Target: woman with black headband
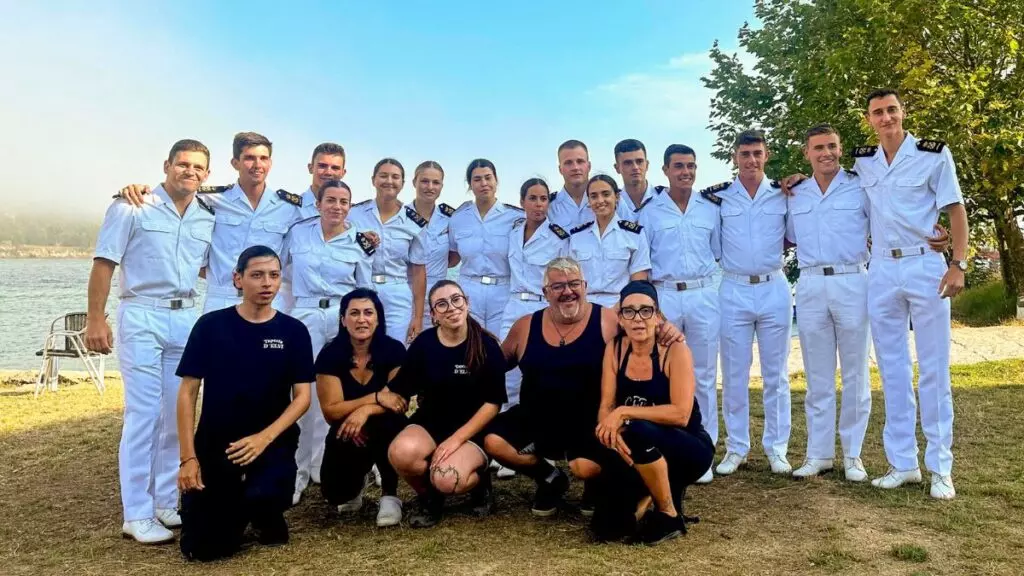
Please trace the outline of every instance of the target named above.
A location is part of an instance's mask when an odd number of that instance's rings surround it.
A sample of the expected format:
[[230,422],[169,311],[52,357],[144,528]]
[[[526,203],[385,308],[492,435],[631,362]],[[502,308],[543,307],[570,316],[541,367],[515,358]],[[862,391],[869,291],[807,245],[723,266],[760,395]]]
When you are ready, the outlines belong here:
[[[657,327],[662,322],[656,289],[647,280],[629,282],[621,291],[619,301],[619,333],[606,347],[602,377],[601,403],[596,433],[603,446],[615,451],[603,466],[601,497],[595,514],[594,529],[600,539],[625,536],[636,518],[642,517],[636,540],[651,544],[677,537],[686,531],[682,505],[686,487],[695,481],[709,468],[715,448],[701,425],[701,411],[694,397],[695,383],[691,354],[685,343],[660,345],[656,338]],[[653,499],[654,510],[646,511]]]

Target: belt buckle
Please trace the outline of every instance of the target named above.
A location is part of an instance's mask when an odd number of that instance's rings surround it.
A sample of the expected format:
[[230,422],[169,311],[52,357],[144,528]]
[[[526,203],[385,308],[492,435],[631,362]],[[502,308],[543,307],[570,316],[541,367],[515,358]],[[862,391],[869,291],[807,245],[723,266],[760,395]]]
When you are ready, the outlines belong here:
[[378,284],[382,284],[386,283],[386,277],[383,275],[375,275],[371,277],[373,282]]
[[825,266],[822,271],[824,276],[831,276],[835,275],[835,270],[834,268],[830,266]]
[[172,310],[179,310],[183,308],[183,299],[173,299],[168,303],[171,305],[168,307]]
[[761,283],[761,276],[757,275],[752,275],[748,277],[748,279],[750,284],[757,284]]
[[321,298],[318,303],[318,307],[322,309],[324,309],[329,308],[331,303],[330,298]]
[[898,259],[902,257],[903,253],[901,249],[897,248],[898,249],[892,249],[891,252],[891,256],[894,258]]
[[684,291],[688,289],[689,288],[686,282],[678,282],[677,281],[676,286],[677,291]]
[[488,285],[496,284],[496,280],[494,277],[486,276],[481,276],[480,279],[481,284]]
[[521,293],[520,294],[519,299],[522,301],[528,301],[533,300],[533,295],[529,293],[525,292]]

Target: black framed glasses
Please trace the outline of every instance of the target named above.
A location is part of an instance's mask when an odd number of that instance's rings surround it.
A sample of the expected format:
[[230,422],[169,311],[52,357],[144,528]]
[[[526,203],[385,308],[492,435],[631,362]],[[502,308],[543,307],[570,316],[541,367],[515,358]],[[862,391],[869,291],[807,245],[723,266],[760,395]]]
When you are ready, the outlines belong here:
[[558,282],[550,284],[544,287],[546,290],[550,290],[557,293],[563,291],[567,288],[574,291],[578,290],[584,287],[586,283],[581,279],[577,279],[566,282]]
[[643,320],[648,320],[652,318],[657,310],[652,306],[642,306],[638,308],[630,307],[621,307],[618,314],[625,320],[633,320],[638,316]]
[[431,308],[435,313],[442,314],[447,312],[452,307],[460,310],[464,308],[466,303],[466,299],[464,295],[460,294],[454,294],[449,299],[439,298],[431,304]]

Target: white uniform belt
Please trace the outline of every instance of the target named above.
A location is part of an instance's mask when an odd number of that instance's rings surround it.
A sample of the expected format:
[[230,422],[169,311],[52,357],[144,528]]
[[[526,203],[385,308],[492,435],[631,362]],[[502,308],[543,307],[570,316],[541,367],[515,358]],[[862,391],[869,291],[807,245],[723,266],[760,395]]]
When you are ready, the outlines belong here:
[[330,297],[295,297],[295,308],[319,308],[324,309],[339,305],[341,298],[340,296],[334,296]]
[[812,266],[800,268],[801,274],[829,276],[847,274],[854,274],[864,272],[865,268],[864,264],[836,264],[838,265]]
[[658,280],[651,282],[657,287],[675,291],[679,291],[692,290],[712,285],[712,276],[683,281],[667,280]]
[[371,276],[371,281],[376,284],[390,284],[407,283],[408,279],[404,277],[400,277],[382,274],[376,274]]
[[926,246],[918,245],[919,246],[901,247],[883,249],[881,253],[884,258],[888,258],[897,259],[915,256],[925,255],[929,250]]
[[207,294],[209,295],[226,298],[242,298],[242,291],[232,286],[230,287],[223,287],[210,285],[207,289]]
[[753,275],[749,275],[726,272],[723,271],[723,277],[727,278],[731,280],[746,284],[758,284],[767,282],[772,280],[775,275],[781,272],[781,270],[777,270],[766,274]]
[[512,293],[511,297],[512,299],[526,301],[541,301],[543,300],[542,296],[533,293],[525,292]]
[[122,298],[122,303],[158,308],[165,308],[175,310],[191,308],[195,306],[195,298],[177,298],[161,299],[142,296],[131,296]]
[[501,277],[489,275],[467,275],[461,277],[467,278],[478,283],[486,285],[497,285],[508,284],[510,280],[508,276]]

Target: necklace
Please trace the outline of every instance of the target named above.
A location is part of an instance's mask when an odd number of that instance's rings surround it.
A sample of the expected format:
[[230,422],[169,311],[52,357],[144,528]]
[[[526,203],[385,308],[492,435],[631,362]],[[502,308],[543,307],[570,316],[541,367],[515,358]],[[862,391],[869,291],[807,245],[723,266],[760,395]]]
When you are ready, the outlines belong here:
[[571,326],[567,332],[563,333],[558,327],[558,323],[551,317],[549,309],[549,318],[554,328],[560,337],[559,343],[559,347],[564,347],[566,344],[566,337],[571,335],[575,331],[576,327],[580,324],[580,322],[576,322]]

